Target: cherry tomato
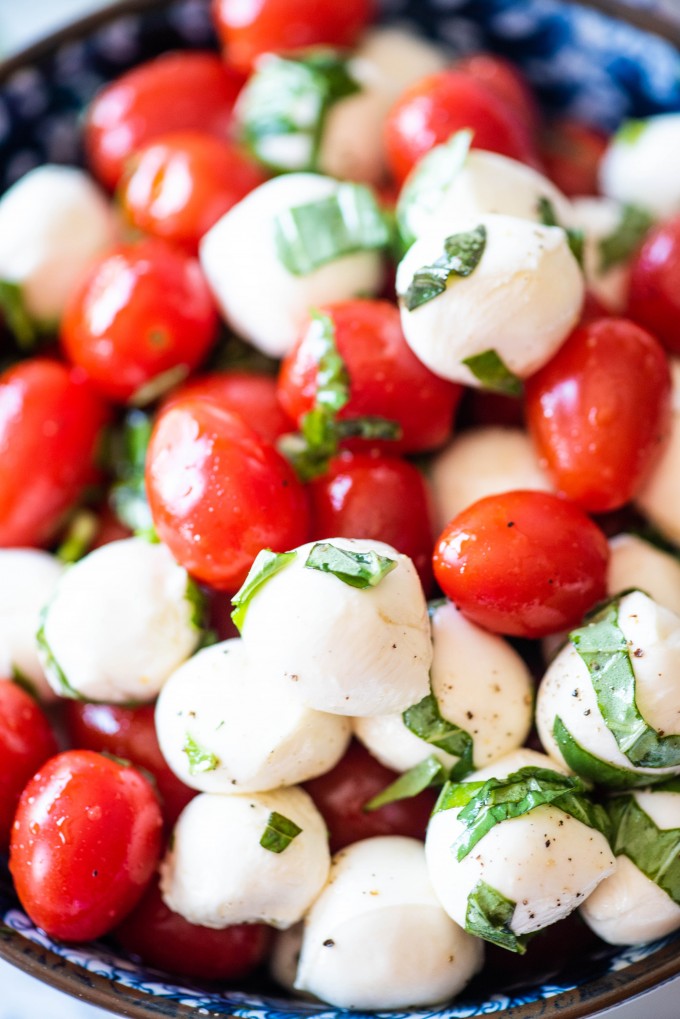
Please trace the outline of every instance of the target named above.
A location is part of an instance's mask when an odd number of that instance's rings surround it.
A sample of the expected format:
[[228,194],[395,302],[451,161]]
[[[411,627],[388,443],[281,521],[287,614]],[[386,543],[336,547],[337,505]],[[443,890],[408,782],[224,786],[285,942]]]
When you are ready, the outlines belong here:
[[524,412],[522,400],[489,390],[475,389],[469,389],[465,394],[464,401],[461,411],[461,422],[468,426],[496,426],[524,428]]
[[47,544],[55,534],[65,513],[75,505],[86,487],[99,477],[95,462],[102,430],[109,417],[108,409],[86,380],[83,372],[51,360],[36,358],[15,365],[0,376],[0,546],[37,546]]
[[514,110],[487,86],[467,73],[453,69],[430,75],[405,91],[392,108],[385,123],[385,143],[389,164],[396,179],[402,183],[412,168],[425,153],[460,129],[469,128],[474,131],[473,147],[492,151],[532,164],[536,164],[536,157],[526,125]]
[[604,513],[619,508],[633,497],[669,435],[671,410],[671,377],[664,350],[653,336],[626,319],[604,318],[592,321],[574,331],[550,362],[526,383],[526,406],[528,422],[537,449],[558,490],[590,512]]
[[0,679],[0,760],[2,764],[0,771],[0,852],[8,848],[11,828],[20,794],[28,781],[45,761],[57,753],[57,744],[46,716],[33,698],[13,682]]
[[150,783],[137,771],[91,751],[73,750],[52,757],[29,782],[20,799],[11,836],[10,867],[19,899],[30,918],[51,936],[68,941],[91,940],[112,929],[137,903],[156,868],[161,848],[162,820],[159,804]]
[[346,0],[342,3],[326,3],[316,0],[277,0],[213,0],[213,19],[230,63],[244,72],[250,72],[257,58],[263,53],[295,50],[318,44],[342,47],[351,47],[374,14],[374,0]]
[[114,938],[127,952],[141,958],[144,963],[173,974],[206,980],[237,980],[249,975],[263,960],[271,941],[272,930],[261,924],[242,924],[219,929],[212,929],[192,924],[166,906],[162,899],[157,879],[148,888],[138,905],[114,932]]
[[539,150],[547,174],[562,192],[569,196],[591,195],[599,193],[598,172],[599,164],[608,143],[608,136],[594,127],[569,119],[551,121],[550,125],[542,134],[539,140]]
[[581,509],[573,503],[552,494],[534,491],[512,491],[482,499],[468,507],[449,523],[435,544],[434,559],[435,577],[444,592],[470,620],[492,631],[513,636],[536,638],[567,629],[579,623],[586,612],[605,595],[608,548],[605,536]]
[[263,172],[234,145],[225,140],[196,131],[165,134],[135,152],[119,185],[119,198],[126,217],[133,226],[144,232],[180,244],[195,255],[201,237],[234,205],[265,180]]
[[283,552],[307,540],[309,512],[305,492],[288,463],[239,417],[206,399],[187,397],[159,415],[149,444],[146,467],[147,490],[154,524],[161,540],[166,543],[178,561],[198,579],[220,589],[234,591],[242,584],[256,554],[264,547]]
[[329,832],[330,848],[332,854],[352,843],[369,837],[387,835],[400,835],[424,840],[428,821],[436,800],[436,792],[428,789],[411,798],[393,802],[370,812],[364,810],[365,804],[380,793],[398,778],[398,774],[380,764],[360,743],[353,741],[339,763],[330,771],[303,784],[312,799],[323,817]]
[[218,321],[216,309],[197,260],[159,239],[147,239],[136,244],[119,245],[95,263],[69,301],[61,324],[61,344],[70,360],[82,368],[101,392],[115,401],[149,402],[155,395],[154,382],[168,373],[181,372],[187,374],[201,362],[216,338]]
[[377,453],[356,453],[347,451],[332,460],[326,473],[309,484],[312,513],[312,540],[321,540],[336,537],[347,537],[373,539],[387,542],[412,559],[426,591],[430,591],[432,584],[431,558],[433,539],[428,493],[423,475],[411,464],[398,458],[384,456]]
[[128,761],[150,773],[156,783],[166,826],[172,827],[183,809],[196,793],[177,778],[168,766],[161,752],[156,734],[154,719],[154,705],[148,704],[130,708],[116,705],[67,701],[65,705],[65,721],[70,745],[74,748],[108,753]]
[[480,52],[463,57],[456,62],[455,69],[466,73],[483,84],[522,117],[528,129],[532,134],[538,130],[541,118],[537,101],[529,84],[522,74],[511,62],[490,53]]
[[[335,344],[349,375],[349,399],[338,415],[340,420],[373,415],[397,422],[402,428],[402,438],[380,444],[386,452],[415,452],[430,449],[442,444],[451,433],[453,416],[462,391],[460,386],[436,376],[417,359],[404,340],[398,309],[386,301],[350,299],[321,309],[333,322]],[[279,400],[286,413],[297,422],[314,406],[320,373],[318,335],[313,323],[304,333],[283,362],[279,378]]]
[[638,323],[651,331],[672,353],[680,354],[680,215],[651,229],[633,262],[629,291],[628,314]]
[[104,87],[95,97],[88,109],[84,129],[84,143],[90,168],[102,184],[113,191],[119,180],[129,157],[144,144],[154,138],[172,131],[197,130],[226,139],[231,126],[233,105],[244,81],[243,76],[229,67],[215,54],[204,52],[180,52],[164,54],[129,71]]

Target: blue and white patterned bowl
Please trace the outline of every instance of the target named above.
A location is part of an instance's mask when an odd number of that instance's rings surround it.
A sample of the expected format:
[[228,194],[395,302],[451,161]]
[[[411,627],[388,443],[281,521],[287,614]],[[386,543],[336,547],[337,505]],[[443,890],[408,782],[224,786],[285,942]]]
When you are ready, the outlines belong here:
[[[680,109],[680,54],[669,42],[594,11],[557,0],[382,0],[386,16],[446,42],[457,53],[485,47],[513,59],[535,86],[546,107],[612,129],[625,117]],[[81,110],[99,85],[137,63],[167,49],[215,47],[207,0],[124,0],[112,10],[83,20],[0,66],[0,192],[34,165],[47,161],[77,163],[81,161],[79,122]],[[144,1019],[155,1017],[237,1016],[246,1019],[292,1019],[304,1016],[337,1019],[348,1014],[325,1006],[276,997],[272,991],[218,990],[212,985],[177,984],[171,978],[117,955],[106,943],[72,947],[55,942],[34,926],[18,906],[5,863],[0,859],[0,956],[49,984],[119,1014]],[[680,940],[680,936],[621,951],[589,941],[582,957],[562,967],[557,963],[548,983],[520,985],[495,978],[478,979],[453,1006],[403,1013],[380,1013],[387,1018],[454,1019],[499,1013],[510,1019],[571,1019],[591,1015],[680,974]],[[647,8],[651,0],[637,0]]]

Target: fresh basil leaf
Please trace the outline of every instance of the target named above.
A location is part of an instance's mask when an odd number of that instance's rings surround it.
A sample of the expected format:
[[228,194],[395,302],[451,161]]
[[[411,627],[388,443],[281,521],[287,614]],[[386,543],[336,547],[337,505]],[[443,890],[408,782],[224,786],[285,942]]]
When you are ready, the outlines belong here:
[[335,325],[330,316],[316,311],[311,311],[311,322],[304,340],[305,344],[317,365],[315,406],[327,408],[335,413],[341,410],[349,400],[350,392],[350,380],[346,365],[338,350],[335,339]]
[[303,830],[296,823],[277,812],[273,811],[269,816],[265,830],[260,840],[260,845],[265,849],[277,853],[282,853]]
[[567,766],[584,781],[616,790],[647,786],[655,781],[653,775],[646,774],[642,775],[613,765],[590,753],[577,742],[563,723],[562,719],[558,716],[553,723],[553,736]]
[[20,285],[15,282],[6,280],[0,280],[0,314],[7,328],[14,338],[19,349],[25,352],[29,352],[33,350],[41,339],[43,331],[26,310]]
[[515,935],[510,926],[516,907],[516,903],[502,895],[498,890],[480,880],[468,895],[465,923],[465,930],[493,944],[519,954],[525,954],[529,935]]
[[419,702],[404,711],[402,717],[405,726],[416,736],[459,759],[451,772],[450,778],[456,781],[460,781],[473,770],[473,740],[468,732],[443,718],[440,712],[438,702],[431,692]]
[[635,144],[648,127],[648,121],[644,119],[630,119],[625,121],[619,128],[615,134],[615,141],[630,145]]
[[354,418],[346,418],[335,421],[335,430],[338,441],[349,438],[360,438],[372,441],[397,441],[402,438],[403,431],[401,426],[398,422],[380,417],[367,415]]
[[193,628],[201,632],[204,630],[207,607],[207,600],[203,592],[196,582],[188,577],[185,593],[185,598],[191,608],[190,622]]
[[439,760],[434,756],[429,756],[401,775],[381,792],[366,803],[362,809],[367,812],[372,812],[387,804],[416,796],[428,787],[443,784],[446,779],[446,770]]
[[54,655],[45,635],[45,625],[49,604],[41,610],[39,628],[36,635],[36,644],[43,654],[43,666],[46,672],[58,682],[60,689],[60,695],[65,698],[82,701],[86,700],[70,683],[66,675]]
[[187,757],[189,765],[189,772],[191,775],[200,774],[216,770],[220,763],[219,758],[212,752],[207,750],[199,745],[187,731],[182,749]]
[[436,146],[424,155],[408,178],[400,194],[396,208],[396,216],[398,229],[403,251],[407,250],[417,238],[416,224],[420,216],[435,213],[441,204],[448,189],[464,166],[474,134],[469,128],[455,132],[445,143]]
[[585,239],[583,230],[574,228],[568,228],[563,226],[558,219],[552,202],[543,195],[538,201],[538,213],[540,222],[546,226],[558,227],[564,230],[570,250],[581,268],[583,267],[584,249],[584,245]]
[[520,378],[510,371],[495,350],[491,349],[464,359],[462,363],[468,367],[481,384],[483,389],[516,397],[523,396],[523,384]]
[[328,542],[318,542],[311,549],[304,565],[308,568],[331,574],[349,586],[359,589],[375,588],[398,564],[396,560],[380,555],[374,551],[358,552],[339,548]]
[[620,750],[635,767],[663,768],[680,766],[680,735],[674,734],[662,736],[647,723],[637,707],[635,675],[626,639],[618,624],[620,597],[605,605],[584,627],[570,632],[569,639],[588,670],[600,711],[607,727],[614,737]]
[[424,266],[417,270],[403,297],[407,310],[412,311],[432,300],[445,291],[452,276],[463,278],[469,277],[481,261],[485,249],[487,237],[486,227],[482,223],[472,230],[451,235],[444,240],[444,254],[436,259],[432,264]]
[[680,905],[680,828],[668,829],[659,829],[650,817],[640,806],[632,795],[613,797],[607,805],[612,827],[612,850],[616,856],[626,855],[644,875],[666,892],[673,901]]
[[275,217],[274,224],[275,245],[279,259],[290,273],[297,276],[305,276],[324,265],[356,252],[378,250],[387,247],[390,242],[390,231],[385,218],[371,190],[365,185],[346,182],[338,185],[336,192],[328,197],[286,210]]
[[37,688],[35,684],[14,662],[11,666],[11,678],[14,683],[21,688],[36,701],[40,701]]
[[240,633],[242,630],[248,608],[253,597],[268,580],[288,565],[297,555],[296,551],[277,553],[265,548],[258,553],[242,586],[232,599],[233,611],[230,616]]
[[627,204],[622,208],[620,221],[613,232],[599,241],[598,246],[599,263],[598,272],[602,274],[618,264],[625,262],[635,254],[654,222],[653,217],[646,211],[638,206]]
[[91,548],[96,536],[98,528],[98,518],[93,512],[84,509],[77,512],[73,518],[56,552],[57,558],[62,562],[68,564],[74,563],[83,557]]
[[441,791],[437,801],[433,810],[433,816],[437,813],[451,809],[457,809],[466,806],[484,786],[484,781],[462,783],[455,781],[447,781]]
[[120,521],[137,535],[153,540],[155,531],[146,494],[145,477],[146,454],[153,426],[152,416],[141,410],[135,409],[128,412],[123,421],[121,430],[112,435],[110,450],[110,464],[115,480],[110,492],[109,500],[112,510]]

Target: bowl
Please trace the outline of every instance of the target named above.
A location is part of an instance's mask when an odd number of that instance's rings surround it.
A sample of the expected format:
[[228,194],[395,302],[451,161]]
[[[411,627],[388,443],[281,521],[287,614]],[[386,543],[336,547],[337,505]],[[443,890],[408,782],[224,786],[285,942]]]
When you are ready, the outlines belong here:
[[[546,107],[612,130],[624,118],[680,109],[680,26],[650,17],[657,34],[646,34],[639,26],[651,23],[648,9],[631,13],[636,25],[613,21],[594,8],[615,9],[614,0],[592,0],[584,7],[552,0],[383,0],[383,17],[406,23],[460,51],[485,48],[513,59],[533,84]],[[81,163],[79,113],[99,85],[139,62],[171,48],[215,48],[207,0],[124,0],[63,30],[0,65],[0,191],[42,161]],[[249,1019],[292,1019],[295,1015],[338,1019],[347,1013],[329,1006],[284,998],[264,976],[238,989],[183,982],[119,955],[109,944],[65,945],[52,940],[32,924],[16,900],[6,863],[0,858],[0,957],[44,982],[113,1013],[143,1019],[154,1017],[240,1016]],[[574,1019],[595,1014],[680,975],[680,934],[649,944],[620,949],[602,943],[577,925],[557,931],[564,944],[548,941],[542,962],[532,970],[502,966],[476,979],[453,1005],[380,1015],[457,1019],[499,1012],[511,1019]]]

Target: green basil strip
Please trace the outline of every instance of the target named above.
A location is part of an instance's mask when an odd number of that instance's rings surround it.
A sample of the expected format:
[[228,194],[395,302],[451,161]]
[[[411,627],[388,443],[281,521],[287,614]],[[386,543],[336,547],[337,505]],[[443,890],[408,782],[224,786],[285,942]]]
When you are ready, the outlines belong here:
[[214,771],[220,764],[219,758],[212,752],[207,750],[199,745],[187,731],[182,749],[188,758],[189,768],[189,773],[192,775]]
[[341,441],[348,438],[360,438],[372,441],[394,441],[401,438],[402,430],[398,422],[376,417],[365,416],[355,418],[337,419],[334,412],[323,406],[319,406],[306,413],[301,420],[301,433],[283,436],[277,443],[278,449],[290,462],[301,480],[308,481],[327,472],[330,459],[339,451]]
[[84,509],[76,513],[56,551],[56,555],[63,563],[72,564],[82,558],[91,548],[96,536],[99,524],[97,516],[93,512]]
[[275,245],[279,259],[290,273],[297,276],[305,276],[322,266],[354,253],[385,248],[390,242],[390,230],[385,218],[372,192],[367,186],[346,182],[339,185],[335,193],[325,198],[286,210],[274,218]]
[[11,667],[11,679],[16,685],[20,687],[30,696],[35,700],[40,701],[38,691],[35,684],[14,662]]
[[412,311],[432,300],[444,292],[452,276],[462,278],[470,276],[481,260],[485,249],[487,237],[486,227],[482,223],[472,230],[451,235],[444,240],[444,254],[436,259],[432,264],[424,266],[417,270],[403,297],[407,310]]
[[628,119],[620,126],[615,135],[615,141],[630,145],[635,144],[648,127],[648,121],[644,119]]
[[204,628],[207,608],[207,599],[200,587],[190,578],[188,577],[185,592],[185,599],[189,603],[191,610],[190,622],[193,628],[202,632]]
[[538,199],[537,208],[539,219],[542,224],[548,226],[558,227],[564,230],[567,238],[568,245],[579,266],[583,267],[584,249],[584,243],[585,239],[583,230],[565,227],[559,222],[552,202],[544,196]]
[[346,584],[357,589],[375,588],[398,564],[396,560],[380,555],[374,551],[358,552],[342,549],[327,542],[318,542],[311,548],[304,567],[333,575]]
[[473,137],[473,132],[467,128],[453,134],[445,143],[436,146],[424,155],[408,178],[400,194],[396,209],[397,224],[402,245],[404,251],[413,244],[417,237],[413,222],[420,214],[434,214],[441,204],[448,189],[464,166]]
[[569,638],[588,670],[601,713],[620,750],[635,767],[662,768],[680,766],[680,735],[660,736],[642,717],[636,703],[636,687],[634,671],[625,637],[618,624],[619,597],[599,611],[587,625],[570,633]]
[[529,935],[515,935],[510,926],[517,904],[484,882],[479,880],[468,896],[465,924],[466,931],[498,946],[519,954],[525,954]]
[[14,282],[6,280],[0,280],[0,314],[7,328],[12,334],[19,349],[27,352],[33,350],[40,339],[42,331],[26,310],[20,285]]
[[473,770],[473,740],[468,732],[442,717],[437,700],[431,692],[419,702],[405,710],[402,715],[405,726],[416,736],[459,759],[449,775],[453,781],[460,781]]
[[634,255],[642,243],[647,233],[654,223],[654,219],[646,210],[631,204],[627,204],[622,207],[621,219],[613,232],[599,241],[598,246],[599,261],[598,266],[598,273],[605,273],[614,266],[624,262]]
[[387,804],[401,800],[415,797],[425,789],[432,786],[443,784],[446,779],[446,770],[440,761],[434,756],[430,756],[401,775],[381,792],[366,803],[363,807],[364,812],[372,812]]
[[111,508],[119,520],[137,535],[154,540],[155,531],[146,494],[145,477],[146,454],[153,426],[152,415],[136,408],[125,415],[121,430],[113,434],[110,451],[111,468],[115,478],[109,497]]
[[303,830],[294,822],[274,810],[269,816],[265,830],[260,840],[260,845],[265,849],[277,853],[282,853]]
[[330,317],[317,311],[312,311],[311,316],[312,320],[305,338],[306,345],[310,347],[317,363],[317,372],[315,402],[317,407],[324,407],[336,413],[342,409],[349,400],[350,390],[350,380],[346,365],[338,350],[335,340],[335,325]]
[[553,727],[553,736],[567,766],[583,780],[598,785],[611,789],[626,789],[647,786],[655,782],[654,776],[647,774],[642,775],[613,765],[593,755],[579,744],[573,737],[560,718],[556,716]]
[[642,809],[632,795],[613,797],[608,806],[613,832],[612,849],[616,856],[625,855],[652,881],[668,894],[673,901],[680,905],[680,828],[670,829],[659,829],[646,812]]
[[46,638],[45,627],[49,604],[41,610],[39,628],[36,635],[36,642],[39,649],[43,652],[45,671],[58,680],[60,691],[60,695],[66,698],[82,701],[86,700],[70,683],[66,675],[56,659]]
[[467,366],[484,389],[519,398],[523,393],[523,384],[520,378],[509,370],[495,350],[491,349],[464,359],[462,363]]
[[258,553],[242,586],[232,599],[233,610],[230,616],[240,633],[242,630],[248,608],[252,599],[259,589],[272,577],[288,565],[297,555],[296,551],[281,553],[274,552],[269,549],[264,549]]

